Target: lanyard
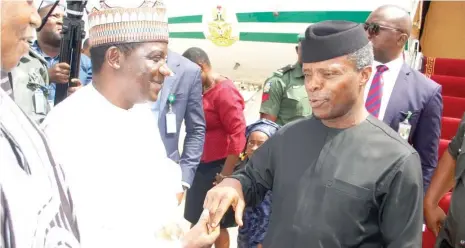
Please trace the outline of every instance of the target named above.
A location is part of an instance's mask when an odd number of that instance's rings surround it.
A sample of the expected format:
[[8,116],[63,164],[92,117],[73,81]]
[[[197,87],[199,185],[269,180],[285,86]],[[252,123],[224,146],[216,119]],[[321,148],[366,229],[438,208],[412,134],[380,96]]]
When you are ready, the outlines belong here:
[[170,105],[174,104],[174,103],[176,99],[175,95],[172,93],[168,96],[168,101]]
[[175,95],[172,93],[170,93],[168,97],[169,112],[172,112],[172,107],[176,99]]
[[405,118],[403,122],[405,123],[409,123],[408,122],[410,119],[412,115],[412,112],[410,111],[407,112],[407,117]]

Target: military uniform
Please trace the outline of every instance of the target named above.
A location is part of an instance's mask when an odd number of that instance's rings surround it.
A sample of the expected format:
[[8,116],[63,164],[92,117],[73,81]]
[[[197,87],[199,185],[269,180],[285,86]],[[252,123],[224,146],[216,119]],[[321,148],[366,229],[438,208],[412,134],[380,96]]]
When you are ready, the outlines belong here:
[[451,200],[448,214],[444,226],[441,230],[437,239],[435,247],[439,248],[448,247],[465,247],[465,210],[464,212],[465,204],[465,144],[464,140],[465,134],[465,113],[455,136],[450,143],[448,149],[449,152],[456,162],[455,177],[455,182],[456,182]]
[[292,121],[309,115],[312,113],[307,94],[304,85],[304,76],[302,72],[301,64],[297,63],[295,64],[286,66],[276,71],[272,77],[266,80],[263,89],[262,102],[260,110],[260,113],[272,115],[277,117],[276,123],[280,125],[284,125]]
[[14,93],[14,100],[23,111],[32,119],[38,123],[42,122],[46,115],[50,110],[50,106],[47,99],[48,93],[49,79],[46,60],[33,50],[29,48],[29,53],[21,58],[19,65],[12,71],[12,77]]

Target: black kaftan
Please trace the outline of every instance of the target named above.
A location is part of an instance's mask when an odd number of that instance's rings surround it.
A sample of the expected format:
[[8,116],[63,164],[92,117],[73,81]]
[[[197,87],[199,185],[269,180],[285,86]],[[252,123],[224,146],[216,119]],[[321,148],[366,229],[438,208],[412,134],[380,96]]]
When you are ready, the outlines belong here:
[[421,248],[423,216],[422,197],[423,197],[421,164],[417,152],[387,125],[371,116],[358,125],[347,129],[336,129],[325,127],[320,120],[312,117],[286,125],[255,152],[246,167],[236,172],[232,177],[238,179],[242,185],[247,205],[254,205],[261,201],[269,188],[273,191],[272,214],[267,235],[264,242],[264,248],[319,247],[328,248],[347,247],[370,248],[381,247],[394,248]]

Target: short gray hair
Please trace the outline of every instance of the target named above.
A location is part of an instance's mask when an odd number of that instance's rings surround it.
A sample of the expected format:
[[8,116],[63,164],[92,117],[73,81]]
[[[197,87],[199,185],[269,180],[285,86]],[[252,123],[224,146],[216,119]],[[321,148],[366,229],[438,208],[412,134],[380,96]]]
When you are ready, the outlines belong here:
[[369,42],[369,43],[360,49],[352,53],[347,56],[348,60],[349,60],[354,63],[356,70],[359,71],[368,66],[370,66],[373,64],[374,58],[373,50],[373,46],[371,42]]

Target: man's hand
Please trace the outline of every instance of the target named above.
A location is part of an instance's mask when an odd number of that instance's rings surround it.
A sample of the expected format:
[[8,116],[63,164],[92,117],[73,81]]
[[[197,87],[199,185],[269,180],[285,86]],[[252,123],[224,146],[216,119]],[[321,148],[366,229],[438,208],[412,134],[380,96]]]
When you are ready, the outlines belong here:
[[70,67],[67,63],[63,62],[61,63],[55,64],[55,65],[48,69],[48,74],[51,82],[60,83],[68,83],[70,72]]
[[426,205],[425,203],[424,208],[424,212],[426,224],[429,229],[433,232],[435,236],[438,236],[440,229],[443,225],[444,219],[445,221],[446,216],[445,212],[436,204],[437,205]]
[[215,241],[218,237],[220,233],[220,227],[212,229],[208,228],[209,216],[209,212],[205,209],[196,225],[188,232],[184,236],[183,241],[183,248],[197,248],[210,247]]
[[176,196],[178,200],[178,206],[182,203],[182,199],[183,201],[185,194],[186,196],[186,193],[189,188],[187,186],[183,185],[182,186],[183,192],[177,193]]
[[236,222],[239,226],[243,225],[242,221],[242,217],[245,206],[245,203],[240,182],[238,180],[230,178],[225,178],[223,181],[209,191],[208,192],[204,204],[204,208],[209,210],[210,218],[210,223],[209,223],[212,228],[217,228],[222,218],[231,205],[235,209],[235,218]]
[[79,79],[75,78],[74,77],[71,81],[71,83],[73,83],[77,86],[69,87],[68,90],[68,95],[70,95],[77,91],[78,89],[82,88],[82,85]]
[[214,186],[219,185],[217,184],[221,183],[222,180],[226,178],[222,173],[217,173],[215,177],[215,181],[213,183]]

